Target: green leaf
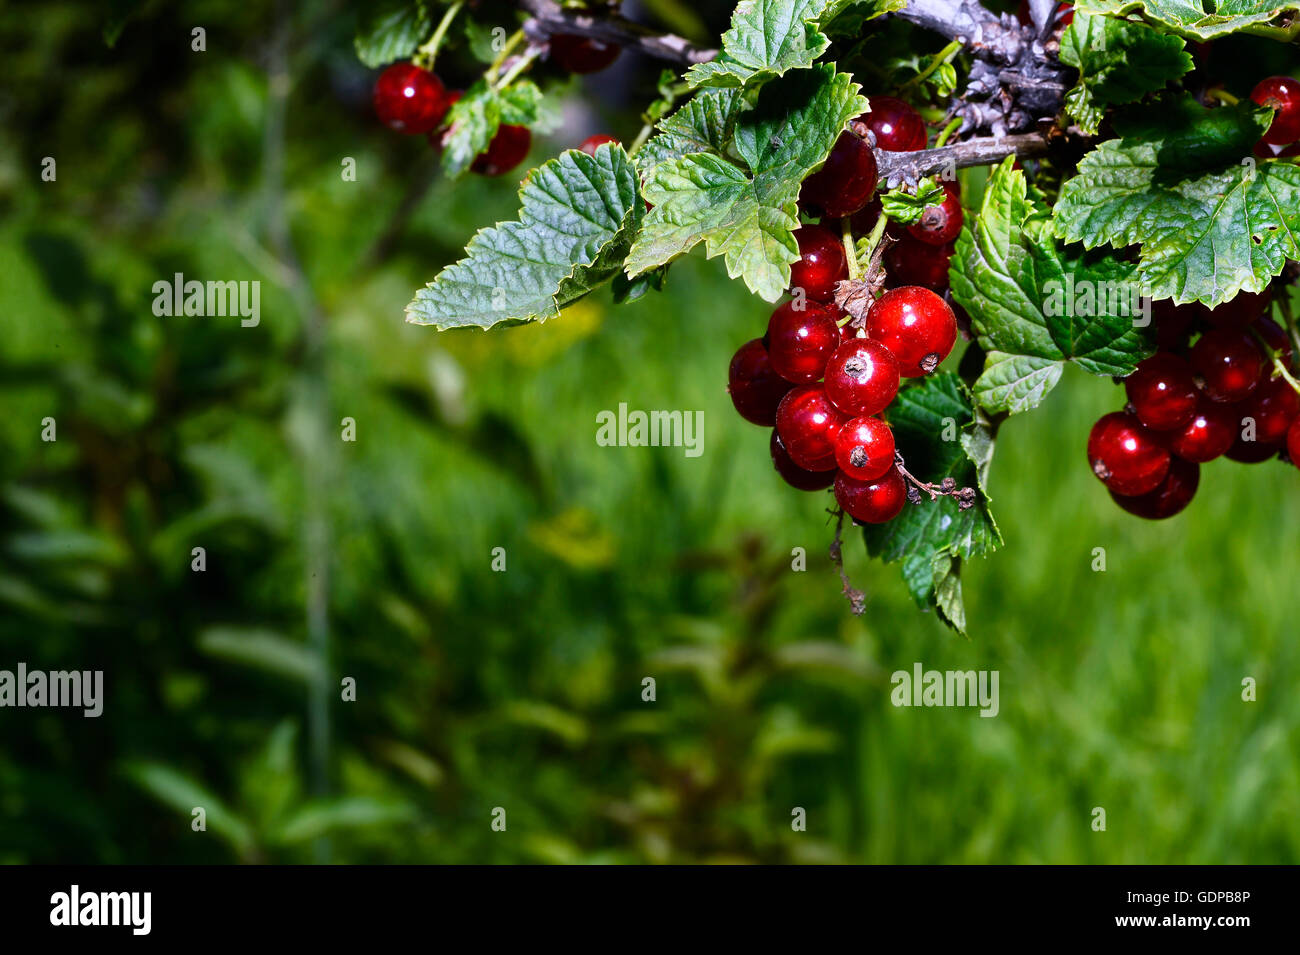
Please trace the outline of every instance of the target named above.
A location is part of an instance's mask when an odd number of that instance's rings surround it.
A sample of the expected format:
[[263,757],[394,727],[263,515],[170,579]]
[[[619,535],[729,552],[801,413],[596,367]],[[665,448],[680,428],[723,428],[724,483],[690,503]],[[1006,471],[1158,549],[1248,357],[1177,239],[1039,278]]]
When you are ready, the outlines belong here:
[[452,107],[445,120],[448,130],[442,141],[443,151],[442,162],[444,172],[451,178],[464,173],[476,157],[486,149],[502,124],[532,126],[538,121],[542,95],[540,89],[530,80],[519,80],[503,91],[492,88],[480,77]]
[[1151,112],[1116,124],[1122,138],[1103,143],[1080,162],[1077,175],[1063,186],[1054,210],[1055,232],[1066,240],[1082,242],[1085,247],[1140,245],[1138,279],[1155,299],[1172,298],[1177,304],[1199,301],[1213,308],[1243,291],[1260,292],[1290,259],[1300,258],[1300,169],[1287,161],[1255,160],[1250,150],[1268,124],[1268,111],[1244,107],[1203,108],[1188,96]]
[[400,0],[400,2],[382,4],[372,11],[358,30],[354,43],[358,57],[367,67],[377,68],[409,56],[414,53],[433,26],[425,3],[420,0]]
[[1150,318],[1132,263],[1064,246],[1054,236],[1047,211],[1029,197],[1024,174],[1013,168],[1009,157],[991,175],[974,227],[968,222],[958,240],[949,273],[953,297],[968,313],[981,347],[987,352],[985,370],[972,389],[981,406],[991,411],[1017,413],[1036,406],[1058,381],[1065,361],[1072,361],[1094,375],[1127,375],[1151,350],[1143,331]]
[[403,803],[381,800],[364,796],[346,796],[321,799],[303,806],[290,815],[271,835],[275,842],[288,845],[304,843],[334,831],[384,827],[405,821],[414,816],[411,807]]
[[862,28],[865,23],[882,15],[904,9],[906,5],[906,0],[828,0],[817,22],[824,34],[829,37],[842,36],[856,38],[862,33]]
[[644,214],[635,170],[623,147],[609,143],[598,148],[594,157],[571,149],[530,173],[520,191],[522,206],[519,220],[483,229],[469,242],[467,257],[443,270],[407,307],[407,321],[444,328],[467,326],[486,328],[504,321],[546,320],[617,273]]
[[[948,578],[956,573],[951,561],[986,555],[1001,545],[1001,535],[989,511],[980,476],[992,457],[992,437],[985,422],[979,420],[964,385],[956,374],[944,372],[926,377],[901,390],[886,414],[908,471],[922,481],[937,482],[950,475],[959,487],[974,486],[980,491],[976,505],[963,511],[950,496],[931,501],[923,492],[920,503],[906,505],[900,516],[887,524],[866,526],[864,534],[869,553],[888,562],[900,561],[903,579],[917,604],[922,607],[940,606],[945,622],[959,630],[964,629],[964,611],[960,610],[960,586]],[[978,468],[967,446],[979,454]]]
[[324,673],[318,657],[303,643],[289,639],[272,631],[226,627],[212,627],[202,632],[197,639],[198,648],[210,656],[245,665],[307,683],[316,682]]
[[494,62],[499,51],[497,47],[497,30],[505,30],[501,26],[480,23],[471,17],[462,13],[461,18],[467,47],[474,58],[485,64],[490,64]]
[[933,178],[919,182],[915,194],[899,189],[892,190],[881,195],[882,209],[889,219],[903,225],[911,225],[919,222],[927,206],[942,202],[945,196],[943,188]]
[[1169,31],[1190,39],[1203,41],[1238,32],[1260,35],[1287,41],[1296,35],[1296,23],[1275,24],[1283,15],[1300,9],[1300,3],[1295,0],[1219,0],[1212,4],[1214,12],[1208,12],[1210,5],[1198,0],[1079,0],[1075,5],[1076,17],[1080,12],[1122,17],[1135,13]]
[[691,86],[739,87],[762,82],[797,68],[811,67],[830,43],[815,24],[826,5],[826,0],[742,0],[734,11],[730,27],[723,36],[720,54],[712,61],[695,65],[684,76]]
[[240,856],[246,856],[254,849],[255,841],[251,827],[220,798],[202,783],[192,777],[159,763],[131,763],[125,767],[126,776],[160,802],[174,809],[188,821],[194,808],[203,808],[209,829],[226,841]]
[[749,106],[741,91],[732,89],[702,91],[658,124],[658,133],[647,141],[637,153],[636,162],[644,177],[648,177],[656,166],[668,160],[681,158],[692,153],[707,153],[724,156],[731,139],[735,117]]
[[1180,37],[1165,34],[1143,24],[1076,12],[1074,19],[1061,36],[1059,57],[1062,62],[1079,70],[1079,81],[1066,97],[1067,108],[1085,134],[1096,134],[1105,106],[1131,103],[1150,93],[1161,89],[1190,70],[1194,64]]
[[708,257],[724,256],[730,278],[742,276],[750,289],[768,301],[777,301],[789,284],[791,263],[799,258],[793,231],[798,225],[796,200],[802,180],[822,164],[849,120],[865,110],[865,102],[848,76],[836,73],[832,66],[820,65],[764,87],[753,109],[736,116],[733,146],[739,163],[710,153],[696,152],[656,164],[646,186],[646,196],[653,206],[625,264],[629,278],[661,266],[703,242]]

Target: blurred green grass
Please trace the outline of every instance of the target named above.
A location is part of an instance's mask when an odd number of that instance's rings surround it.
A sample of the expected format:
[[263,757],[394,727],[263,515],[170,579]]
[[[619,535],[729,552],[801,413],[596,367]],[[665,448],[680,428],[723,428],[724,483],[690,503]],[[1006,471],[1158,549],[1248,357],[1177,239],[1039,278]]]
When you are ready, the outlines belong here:
[[[424,144],[383,134],[365,116],[365,72],[348,59],[346,22],[322,31],[291,98],[284,207],[326,334],[318,365],[304,357],[304,315],[266,243],[267,187],[260,174],[266,83],[257,69],[259,11],[223,14],[239,51],[142,68],[149,30],[128,27],[115,52],[104,51],[84,8],[51,4],[46,37],[13,61],[20,82],[76,62],[59,95],[13,107],[1,142],[0,437],[0,666],[104,667],[111,698],[100,721],[8,711],[0,744],[0,859],[7,861],[304,861],[440,861],[1295,862],[1300,860],[1300,704],[1295,622],[1300,473],[1279,464],[1205,466],[1198,498],[1180,518],[1154,525],[1123,514],[1088,472],[1082,450],[1091,421],[1123,400],[1113,384],[1072,370],[1041,408],[1002,427],[990,485],[1006,548],[964,571],[971,638],[957,638],[912,604],[894,568],[869,562],[855,534],[846,546],[848,572],[868,594],[867,614],[853,618],[826,557],[828,496],[788,490],[770,468],[766,433],[737,417],[725,392],[726,364],[738,344],[761,333],[769,310],[713,264],[690,258],[673,267],[664,293],[616,308],[602,292],[542,326],[439,334],[402,323],[402,306],[479,227],[515,211],[507,182],[435,180],[386,257],[366,259],[427,160]],[[357,679],[357,702],[332,702],[327,793],[310,769],[307,644],[309,483],[321,476],[329,529],[330,700],[344,675]],[[262,323],[153,317],[150,284],[171,275],[262,279]],[[889,673],[920,661],[928,669],[998,669],[1000,714],[890,706]],[[596,445],[596,414],[628,407],[704,411],[704,453]],[[223,806],[211,839],[190,831],[185,804],[201,797]],[[34,178],[43,154],[61,157],[57,185]],[[535,150],[534,162],[570,144],[563,130]],[[188,572],[193,545],[207,547],[209,571]],[[340,156],[358,159],[359,182],[339,179]],[[39,441],[43,416],[59,419],[59,442]],[[334,442],[344,416],[356,419],[356,443]],[[30,37],[35,25],[5,23],[6,41]],[[790,831],[792,807],[808,809],[808,832]],[[508,810],[506,833],[488,827],[495,806]],[[506,548],[507,572],[491,572],[492,548]],[[1242,678],[1257,680],[1258,701],[1241,701]],[[794,547],[808,552],[807,572],[790,570]],[[1091,831],[1093,807],[1106,809],[1107,831]],[[657,679],[657,701],[641,701],[645,676]]]

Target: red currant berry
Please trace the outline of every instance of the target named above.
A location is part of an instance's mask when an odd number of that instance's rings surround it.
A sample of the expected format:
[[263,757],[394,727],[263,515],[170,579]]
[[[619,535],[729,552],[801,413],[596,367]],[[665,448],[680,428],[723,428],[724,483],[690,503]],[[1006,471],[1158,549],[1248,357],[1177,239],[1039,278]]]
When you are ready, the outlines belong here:
[[772,368],[767,350],[760,339],[753,339],[740,347],[731,360],[728,377],[729,382],[728,389],[731,399],[738,413],[746,420],[759,425],[774,426],[777,408],[782,398],[793,386]]
[[802,288],[807,299],[818,302],[829,302],[833,299],[836,285],[839,281],[848,278],[847,261],[842,240],[828,229],[817,225],[805,225],[793,232],[800,251],[800,260],[791,266],[791,289]]
[[1204,317],[1213,327],[1243,328],[1249,325],[1265,314],[1271,304],[1271,291],[1267,289],[1257,293],[1242,292],[1230,300],[1211,310],[1204,310]]
[[550,39],[550,57],[561,69],[574,74],[586,74],[600,71],[611,65],[621,52],[621,47],[617,44],[608,43],[589,37],[570,34],[553,34]]
[[1277,456],[1280,450],[1279,444],[1270,445],[1255,441],[1248,441],[1238,433],[1234,442],[1224,456],[1230,460],[1240,463],[1254,464],[1263,462]]
[[924,120],[918,112],[902,100],[888,96],[873,96],[868,99],[869,111],[858,118],[875,134],[877,147],[886,151],[906,152],[925,149],[928,137]]
[[871,305],[866,320],[867,334],[886,346],[898,360],[901,376],[918,377],[931,373],[950,353],[956,341],[957,327],[953,311],[943,299],[931,290],[917,286],[909,286],[888,291]]
[[897,467],[891,467],[883,476],[873,481],[859,481],[840,471],[834,479],[834,492],[837,501],[843,510],[859,521],[871,524],[887,523],[899,514],[907,500],[906,485]]
[[770,317],[766,338],[766,344],[772,365],[781,376],[794,383],[806,383],[820,380],[827,362],[840,343],[841,334],[836,321],[837,313],[828,306],[815,302],[806,302],[801,310],[793,300],[779,305]]
[[799,490],[810,491],[822,490],[830,487],[834,480],[836,472],[833,468],[821,471],[810,471],[798,466],[789,455],[775,430],[772,430],[770,442],[770,451],[775,470],[789,485]]
[[895,443],[892,431],[884,421],[875,417],[857,417],[847,422],[840,430],[835,442],[835,455],[836,463],[842,472],[853,479],[861,481],[873,481],[881,477],[894,465]]
[[617,138],[604,134],[594,134],[582,142],[578,148],[581,152],[594,157],[599,146],[606,144],[620,144]]
[[1093,427],[1088,440],[1087,454],[1094,473],[1111,491],[1130,496],[1143,494],[1155,489],[1168,473],[1171,453],[1161,444],[1156,434],[1145,427],[1136,416],[1126,412],[1115,412],[1103,416]]
[[1199,483],[1199,464],[1175,458],[1171,463],[1167,474],[1155,489],[1139,496],[1124,496],[1111,492],[1112,499],[1126,511],[1142,518],[1156,520],[1168,518],[1182,511],[1193,498]]
[[822,386],[809,384],[794,388],[781,400],[776,417],[776,429],[784,446],[795,464],[806,470],[821,471],[835,468],[834,442],[846,418],[832,405]]
[[1202,397],[1191,420],[1181,428],[1164,436],[1169,449],[1174,455],[1189,462],[1204,463],[1223,455],[1231,448],[1237,435],[1238,418],[1231,406],[1208,400]]
[[1163,300],[1152,304],[1152,319],[1155,326],[1156,345],[1163,351],[1176,351],[1184,348],[1198,318],[1197,312],[1189,306],[1175,306],[1170,300]]
[[1290,339],[1286,332],[1278,323],[1268,316],[1264,316],[1255,324],[1254,329],[1266,343],[1269,348],[1278,353],[1284,364],[1293,369],[1297,368]]
[[1254,438],[1258,444],[1278,446],[1285,440],[1292,423],[1300,413],[1300,395],[1281,377],[1264,381],[1248,399],[1235,407],[1243,429],[1247,418],[1254,420]]
[[949,264],[955,247],[952,243],[942,246],[937,246],[908,237],[904,238],[890,247],[885,256],[888,277],[893,287],[919,285],[937,292],[947,289],[949,285]]
[[954,241],[961,231],[963,220],[959,188],[956,183],[946,181],[941,184],[946,196],[940,204],[926,206],[919,222],[907,227],[908,234],[919,241],[936,246],[945,246]]
[[1160,352],[1139,363],[1135,371],[1125,379],[1126,393],[1135,413],[1144,425],[1155,430],[1165,431],[1177,429],[1186,425],[1196,413],[1199,394],[1191,369],[1183,359],[1166,352]]
[[828,217],[839,218],[852,215],[866,206],[875,193],[878,176],[878,168],[874,153],[869,145],[850,130],[841,133],[822,168],[803,181],[799,199],[803,205]]
[[874,339],[853,337],[839,346],[825,366],[825,390],[837,409],[851,417],[874,415],[885,409],[897,394],[900,378],[898,363],[891,351]]
[[1260,81],[1251,93],[1251,100],[1257,104],[1274,109],[1275,114],[1270,126],[1262,138],[1264,142],[1274,145],[1284,146],[1296,142],[1300,137],[1300,82],[1290,77],[1275,76]]
[[1300,418],[1298,418],[1292,424],[1288,432],[1287,439],[1287,448],[1288,454],[1293,464],[1300,468]]
[[1213,400],[1228,402],[1242,401],[1251,394],[1262,379],[1265,367],[1264,355],[1252,336],[1246,330],[1226,329],[1211,329],[1202,336],[1190,352],[1189,361],[1194,373],[1200,376],[1205,393]]
[[471,170],[482,175],[493,176],[501,175],[515,168],[527,155],[531,146],[531,131],[525,126],[504,124],[499,126],[498,130],[485,151],[475,158],[471,166]]
[[437,127],[450,107],[445,88],[437,76],[410,63],[395,63],[384,70],[377,79],[373,93],[373,106],[378,117],[386,126],[405,134],[425,134]]

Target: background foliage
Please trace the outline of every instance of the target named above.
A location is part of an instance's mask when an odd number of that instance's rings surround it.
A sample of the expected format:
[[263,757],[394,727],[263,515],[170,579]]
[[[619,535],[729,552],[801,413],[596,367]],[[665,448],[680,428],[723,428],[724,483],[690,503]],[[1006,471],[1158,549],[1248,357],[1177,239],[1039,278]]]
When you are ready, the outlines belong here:
[[[664,293],[615,309],[603,292],[541,326],[441,333],[402,322],[410,291],[456,257],[476,228],[515,215],[513,182],[436,179],[426,143],[383,132],[369,114],[370,73],[355,59],[352,15],[331,4],[151,4],[106,48],[99,4],[7,4],[0,27],[9,82],[0,107],[0,667],[104,669],[108,698],[99,720],[62,711],[0,710],[0,858],[7,862],[440,861],[1297,862],[1300,858],[1300,662],[1295,623],[1297,474],[1278,465],[1209,464],[1190,511],[1165,525],[1142,523],[1117,510],[1083,463],[1088,424],[1116,402],[1110,383],[1070,368],[1039,409],[1003,426],[991,488],[1006,549],[964,568],[972,636],[964,641],[916,610],[900,579],[848,541],[848,569],[870,597],[865,618],[850,616],[824,554],[830,534],[821,496],[790,492],[769,468],[766,433],[735,416],[723,388],[729,354],[764,324],[769,308],[697,255],[675,266]],[[659,69],[626,55],[613,73],[574,91],[533,163],[602,128],[630,139]],[[919,661],[928,668],[1000,670],[1001,713],[891,707],[888,674]],[[153,316],[151,285],[178,271],[189,277],[262,280],[262,322]],[[596,446],[594,416],[619,406],[704,410],[704,453]],[[1271,53],[1234,37],[1215,54],[1251,66],[1246,92]],[[721,34],[731,10],[712,4],[698,40]],[[208,807],[209,832],[190,831],[190,806]],[[342,676],[357,678],[357,703],[337,701]],[[1242,676],[1259,680],[1259,702],[1240,702]],[[39,181],[41,157],[58,158],[58,182]],[[208,52],[190,52],[191,26],[207,28]],[[658,678],[658,702],[640,702],[642,677]],[[808,572],[790,572],[791,548],[809,550]],[[808,809],[808,832],[790,831],[791,807]],[[1108,832],[1089,830],[1091,807],[1107,808]],[[342,417],[356,418],[357,442],[337,440]],[[508,809],[507,833],[488,828],[492,807]],[[194,545],[207,548],[208,571],[189,572]],[[507,548],[508,572],[489,572],[494,546]],[[39,440],[44,416],[58,419],[58,442]],[[357,159],[358,182],[340,180],[342,157]],[[271,82],[281,41],[289,83]],[[1107,548],[1107,572],[1091,571],[1094,547]]]

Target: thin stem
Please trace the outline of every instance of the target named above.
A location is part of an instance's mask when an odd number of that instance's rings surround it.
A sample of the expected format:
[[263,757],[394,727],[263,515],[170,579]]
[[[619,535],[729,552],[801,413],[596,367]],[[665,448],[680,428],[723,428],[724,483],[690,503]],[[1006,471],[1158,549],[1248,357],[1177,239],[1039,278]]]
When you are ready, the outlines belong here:
[[842,231],[842,239],[847,262],[850,281],[857,281],[860,275],[856,250],[852,233],[851,216],[846,216],[841,219]]
[[1293,312],[1289,295],[1290,288],[1284,288],[1283,293],[1277,301],[1283,317],[1287,332],[1291,341],[1293,354],[1300,355],[1300,330]]
[[415,64],[427,70],[432,70],[435,63],[437,52],[448,29],[463,6],[463,0],[457,0],[446,11],[429,40],[419,48],[413,58]]
[[507,39],[502,49],[489,67],[486,75],[490,77],[496,76],[501,69],[505,61],[513,50],[526,38],[524,30],[520,28]]
[[871,232],[867,237],[865,246],[863,250],[862,257],[870,260],[879,244],[889,220],[882,210],[875,223]]
[[853,586],[850,579],[843,568],[841,536],[845,513],[842,509],[838,508],[833,513],[837,519],[835,533],[829,548],[829,556],[836,570],[842,585],[842,593],[849,602],[853,613],[860,616],[865,610],[865,592]]
[[1227,105],[1233,106],[1238,105],[1239,99],[1235,96],[1221,89],[1207,89],[1205,95],[1209,98],[1215,99]]
[[908,484],[907,495],[910,502],[918,505],[921,501],[921,492],[928,494],[930,500],[934,501],[943,496],[949,496],[958,502],[959,510],[965,510],[975,505],[977,493],[973,487],[957,487],[955,479],[950,476],[944,477],[939,483],[923,482],[907,470],[902,454],[895,451],[895,466]]
[[1300,382],[1290,372],[1287,368],[1280,353],[1271,348],[1257,329],[1251,328],[1251,333],[1270,358],[1272,362],[1275,372],[1287,382],[1293,390],[1300,394]]
[[493,88],[499,90],[506,88],[522,73],[529,68],[539,55],[537,49],[530,49],[516,61],[506,73],[493,82]]
[[962,118],[954,118],[948,124],[940,133],[936,139],[935,144],[935,148],[942,148],[953,133],[960,128],[963,122]]
[[921,83],[930,76],[945,63],[954,57],[963,47],[963,43],[958,40],[954,40],[932,57],[927,67],[905,83],[899,88],[900,92]]

